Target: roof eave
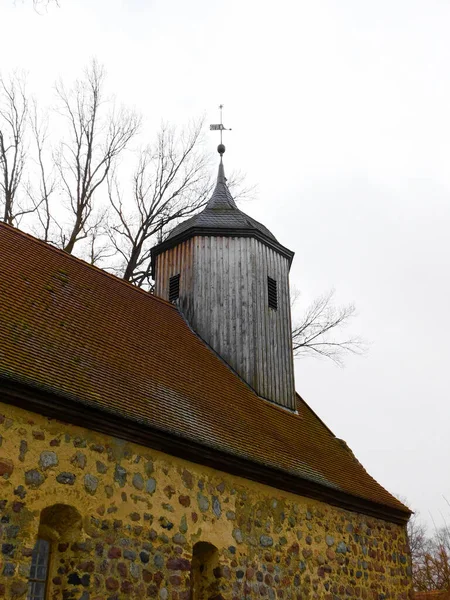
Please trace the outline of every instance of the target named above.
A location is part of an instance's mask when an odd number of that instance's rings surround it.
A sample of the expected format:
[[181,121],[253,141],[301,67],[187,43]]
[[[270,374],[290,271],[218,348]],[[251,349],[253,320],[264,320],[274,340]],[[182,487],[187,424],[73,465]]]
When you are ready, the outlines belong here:
[[264,464],[205,445],[169,431],[164,431],[147,423],[143,423],[134,419],[105,410],[84,401],[47,390],[29,386],[13,380],[0,377],[0,395],[1,401],[41,415],[112,436],[219,470],[273,487],[277,489],[318,500],[348,510],[404,526],[413,512],[406,508],[403,510],[358,497],[338,489],[328,487],[274,467]]
[[151,265],[153,277],[155,273],[155,260],[158,255],[167,250],[195,236],[240,237],[249,237],[254,238],[260,241],[270,248],[276,251],[287,259],[290,267],[295,253],[263,233],[252,228],[240,228],[242,229],[230,228],[208,227],[193,226],[173,237],[167,239],[151,249]]

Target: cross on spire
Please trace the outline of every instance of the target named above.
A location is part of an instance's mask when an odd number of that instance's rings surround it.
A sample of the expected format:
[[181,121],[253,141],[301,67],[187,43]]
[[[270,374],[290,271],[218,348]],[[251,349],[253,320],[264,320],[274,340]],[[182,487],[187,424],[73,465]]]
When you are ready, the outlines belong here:
[[211,124],[210,126],[210,130],[216,131],[220,131],[220,143],[217,149],[221,157],[221,159],[225,151],[225,147],[222,140],[223,131],[227,130],[231,131],[231,128],[225,128],[223,124],[223,120],[222,116],[223,110],[223,104],[219,104],[220,116],[220,123],[218,124]]

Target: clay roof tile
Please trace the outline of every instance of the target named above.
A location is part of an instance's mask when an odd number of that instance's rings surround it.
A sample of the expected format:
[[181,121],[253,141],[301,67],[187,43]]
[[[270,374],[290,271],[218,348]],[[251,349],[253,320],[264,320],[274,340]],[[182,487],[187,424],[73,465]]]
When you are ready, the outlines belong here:
[[383,505],[407,512],[404,506],[376,482],[303,400],[299,398],[299,414],[288,412],[257,396],[189,327],[175,306],[7,225],[0,224],[0,378],[54,393],[63,398],[73,398],[82,405],[89,405],[204,445],[320,484]]

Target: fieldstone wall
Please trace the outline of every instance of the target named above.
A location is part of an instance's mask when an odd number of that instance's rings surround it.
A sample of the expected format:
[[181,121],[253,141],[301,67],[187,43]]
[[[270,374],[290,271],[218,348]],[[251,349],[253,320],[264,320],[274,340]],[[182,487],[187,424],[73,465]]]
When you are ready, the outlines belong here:
[[218,563],[211,570],[212,574],[197,597],[220,599],[263,598],[288,600],[361,598],[365,600],[407,599],[411,597],[410,557],[404,527],[356,514],[238,478],[117,439],[52,420],[0,403],[0,598],[25,598],[32,550],[38,535],[51,540],[52,551],[47,598],[53,600],[107,600],[157,598],[161,600],[190,600],[193,550],[196,542],[207,542],[217,548]]

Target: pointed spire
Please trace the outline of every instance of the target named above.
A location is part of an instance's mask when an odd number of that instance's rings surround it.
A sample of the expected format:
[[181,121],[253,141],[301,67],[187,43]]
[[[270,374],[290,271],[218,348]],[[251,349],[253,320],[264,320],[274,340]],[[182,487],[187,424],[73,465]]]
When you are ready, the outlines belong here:
[[219,145],[219,148],[223,146],[223,151],[218,150],[221,155],[218,171],[217,183],[210,199],[207,204],[206,209],[220,209],[225,210],[230,209],[237,210],[237,206],[231,194],[227,185],[227,180],[225,176],[223,161],[222,157],[225,149],[223,145]]
[[217,183],[226,184],[227,179],[226,179],[224,171],[224,168],[222,160],[221,159],[219,166],[217,181]]
[[[217,182],[211,196],[204,209],[199,213],[176,226],[171,232],[163,244],[170,244],[172,240],[182,235],[188,235],[190,231],[194,235],[202,235],[204,229],[206,235],[231,235],[235,232],[237,236],[243,232],[250,237],[258,237],[279,249],[282,253],[286,250],[279,244],[271,232],[263,225],[241,211],[237,206],[228,187],[223,162],[224,147],[221,143],[218,148],[220,159],[218,167]],[[287,257],[291,260],[292,256],[287,253]]]
[[[220,142],[217,148],[217,150],[220,156],[220,161],[217,182],[213,195],[208,203],[207,208],[212,208],[217,202],[217,196],[219,196],[219,204],[224,202],[224,195],[227,202],[231,204],[231,208],[237,208],[235,203],[226,185],[226,178],[224,173],[223,160],[223,155],[226,149],[222,139],[223,131],[228,129],[224,127],[222,115],[223,106],[222,103],[219,107],[220,111],[220,123],[216,124],[210,125],[210,129],[220,131]],[[230,206],[226,207],[222,206],[222,208],[230,208]]]
[[[223,160],[223,153],[224,155],[226,149],[224,144],[222,142],[222,129],[221,131],[221,139],[220,143],[217,148],[217,150],[220,156],[220,162],[219,167],[218,178],[217,182],[224,183],[225,185],[226,181],[226,178],[224,173]],[[220,107],[222,110],[222,105]]]
[[[222,139],[222,134],[226,129],[222,121],[222,111],[223,105],[220,105],[220,123],[210,125],[211,130],[220,132],[220,142],[217,148],[220,158],[218,168],[217,181],[211,196],[204,209],[199,213],[177,225],[170,233],[163,245],[172,243],[173,239],[178,239],[183,235],[188,236],[190,232],[193,235],[201,235],[202,229],[208,235],[233,235],[234,231],[238,235],[246,235],[250,237],[259,237],[270,245],[274,246],[283,253],[285,249],[279,244],[271,232],[263,225],[244,213],[238,208],[228,187],[224,169],[223,158],[226,149]],[[292,259],[291,254],[286,254],[288,258]]]

